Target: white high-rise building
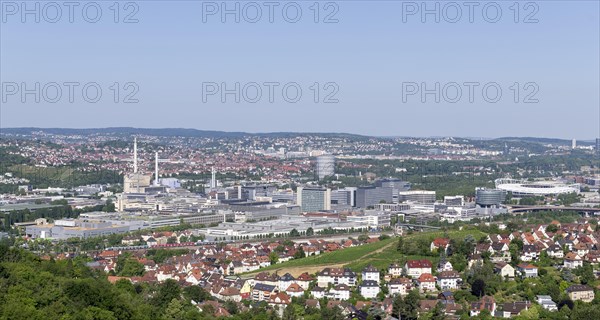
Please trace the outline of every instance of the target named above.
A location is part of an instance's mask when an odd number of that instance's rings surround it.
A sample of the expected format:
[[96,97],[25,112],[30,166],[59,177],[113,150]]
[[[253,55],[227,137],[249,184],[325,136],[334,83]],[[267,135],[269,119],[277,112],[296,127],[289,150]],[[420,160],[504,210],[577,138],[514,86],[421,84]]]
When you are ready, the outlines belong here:
[[576,139],[572,139],[572,149],[576,149],[577,145]]
[[211,172],[211,181],[210,186],[212,189],[216,189],[217,188],[216,171],[214,168],[215,167],[212,167]]
[[331,210],[331,189],[321,188],[297,187],[297,193],[296,204],[300,206],[302,212],[314,212],[326,210]]

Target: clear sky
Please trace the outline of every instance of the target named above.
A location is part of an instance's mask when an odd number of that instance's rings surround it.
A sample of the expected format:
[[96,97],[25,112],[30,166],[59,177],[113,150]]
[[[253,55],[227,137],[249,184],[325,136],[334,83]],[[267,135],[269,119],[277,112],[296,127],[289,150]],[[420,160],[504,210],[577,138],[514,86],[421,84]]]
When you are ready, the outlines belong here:
[[[518,2],[510,1],[455,3],[427,1],[424,8],[421,1],[321,1],[314,7],[315,1],[226,2],[226,8],[221,7],[222,1],[121,1],[117,10],[112,1],[78,2],[73,8],[58,0],[59,9],[45,1],[14,2],[2,0],[1,17],[0,71],[2,86],[1,127],[70,127],[74,128],[124,126],[155,128],[175,127],[211,130],[259,132],[287,131],[308,132],[342,132],[387,136],[462,136],[479,137],[528,136],[591,139],[600,136],[599,1],[548,1]],[[234,13],[222,17],[223,8],[239,15],[239,24]],[[233,92],[221,97],[224,88]],[[97,86],[103,95],[95,96]],[[303,95],[294,94],[299,87]],[[496,97],[498,87],[503,94]],[[35,83],[41,86],[36,94]]]

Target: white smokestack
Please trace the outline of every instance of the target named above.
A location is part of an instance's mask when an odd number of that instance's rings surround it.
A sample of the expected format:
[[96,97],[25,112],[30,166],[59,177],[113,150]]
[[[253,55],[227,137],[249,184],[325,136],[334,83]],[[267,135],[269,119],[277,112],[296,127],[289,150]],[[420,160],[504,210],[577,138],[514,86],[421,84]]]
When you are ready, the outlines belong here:
[[158,186],[159,184],[159,175],[158,158],[158,152],[156,152],[155,155],[155,186]]
[[137,173],[137,168],[138,170],[137,163],[137,138],[134,138],[134,173]]
[[216,176],[216,172],[214,168],[215,167],[212,167],[212,171],[211,184],[211,188],[213,188],[213,189],[217,187]]

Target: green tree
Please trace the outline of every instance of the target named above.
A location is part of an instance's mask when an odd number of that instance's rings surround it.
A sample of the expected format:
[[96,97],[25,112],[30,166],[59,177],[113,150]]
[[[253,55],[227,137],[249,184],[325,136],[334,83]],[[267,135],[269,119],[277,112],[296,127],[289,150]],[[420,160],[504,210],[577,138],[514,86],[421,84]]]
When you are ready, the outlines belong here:
[[403,298],[402,296],[398,295],[393,302],[392,308],[392,315],[398,318],[403,319],[410,320],[418,318],[418,309],[420,298],[419,291],[416,289],[409,292],[407,296]]
[[580,282],[583,284],[588,284],[594,281],[595,279],[593,268],[590,263],[586,262],[582,266],[575,269],[574,272],[578,277],[579,275]]
[[275,251],[271,251],[273,252],[270,252],[269,257],[271,265],[275,264],[279,261],[279,257],[277,253]]
[[107,200],[105,205],[102,209],[102,211],[107,212],[115,212],[115,204],[114,204],[111,199]]
[[200,303],[207,300],[210,300],[211,297],[209,293],[201,287],[196,285],[192,285],[192,286],[185,287],[183,290],[183,294],[185,298],[189,300],[193,300],[198,303]]
[[126,259],[123,267],[120,273],[117,274],[120,276],[124,276],[128,277],[137,276],[142,276],[145,270],[143,264],[137,260],[133,258],[130,258]]
[[176,320],[183,319],[183,318],[185,314],[183,306],[181,302],[177,299],[173,298],[169,303],[165,311],[164,319],[167,320]]
[[152,300],[153,304],[162,308],[166,308],[169,303],[174,299],[179,299],[181,291],[179,286],[176,281],[171,279],[167,279],[166,281],[159,285],[159,288],[156,294]]
[[294,255],[294,259],[300,259],[306,257],[306,255],[302,247],[300,246]]
[[294,308],[293,304],[289,304],[284,310],[282,318],[282,320],[297,320],[298,318],[298,316],[296,314],[295,308]]
[[544,231],[551,233],[556,233],[558,230],[558,226],[554,224],[549,224],[546,228],[546,230]]
[[445,307],[440,300],[432,310],[431,313],[431,320],[444,320],[445,318]]
[[396,249],[398,252],[402,253],[404,249],[404,241],[403,237],[398,237],[398,239]]
[[484,280],[480,279],[475,279],[471,287],[471,290],[472,294],[478,297],[483,297],[485,294],[486,284]]

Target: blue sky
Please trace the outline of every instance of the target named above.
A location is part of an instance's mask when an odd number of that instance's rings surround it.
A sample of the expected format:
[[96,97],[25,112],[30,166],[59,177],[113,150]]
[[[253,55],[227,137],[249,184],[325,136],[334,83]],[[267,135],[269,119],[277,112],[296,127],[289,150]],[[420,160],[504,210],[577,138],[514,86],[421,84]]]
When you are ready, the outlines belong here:
[[[63,6],[60,19],[45,1],[27,1],[30,9],[40,3],[40,23],[34,23],[35,15],[26,15],[24,22],[12,2],[2,0],[0,70],[2,85],[2,106],[0,123],[1,127],[94,127],[125,126],[159,128],[178,127],[212,130],[259,132],[286,131],[311,132],[340,132],[392,136],[475,136],[479,137],[528,136],[588,139],[600,136],[599,91],[599,1],[554,1],[520,2],[516,24],[514,1],[477,2],[470,23],[468,9],[463,2],[458,2],[462,12],[456,23],[447,22],[456,17],[456,9],[445,2],[427,1],[427,10],[439,4],[440,23],[431,14],[421,17],[421,2],[383,1],[319,1],[319,22],[315,23],[314,1],[298,1],[287,5],[288,21],[294,18],[298,6],[303,12],[296,23],[287,22],[282,15],[285,2],[274,1],[273,22],[269,21],[267,4],[256,1],[263,14],[254,24],[255,3],[227,1],[228,9],[239,3],[240,23],[230,13],[223,22],[219,12],[211,16],[206,11],[223,2],[181,1],[146,1],[120,2],[118,23],[114,23],[116,9],[111,1],[96,1],[103,13],[95,24],[85,21],[95,18],[94,6],[83,0],[73,11],[73,23],[69,22],[68,8]],[[85,101],[81,89],[86,83],[95,83],[103,92],[96,103]],[[237,104],[234,93],[221,97],[223,85],[234,90],[236,82],[240,84]],[[34,88],[36,82],[40,84],[39,104],[35,94],[19,95],[23,90]],[[77,82],[71,103],[64,82]],[[424,89],[434,90],[436,82],[440,86],[437,103],[433,93],[420,97]],[[265,82],[276,82],[271,103]],[[60,85],[62,96],[52,103],[55,88],[52,82]],[[465,82],[474,82],[472,103]],[[137,23],[123,23],[126,16],[135,12],[129,19],[137,19]],[[323,23],[329,13],[338,23]],[[95,84],[86,98],[94,100]],[[495,7],[500,7],[502,14],[496,18]],[[302,89],[302,96],[295,97],[296,88]],[[497,88],[503,91],[501,97],[494,96]],[[81,9],[87,4],[88,14],[84,16]],[[220,91],[211,95],[206,89],[216,89]],[[257,85],[263,96],[255,97]],[[287,83],[288,94],[284,96],[282,89]],[[457,86],[463,95],[456,97]]]

